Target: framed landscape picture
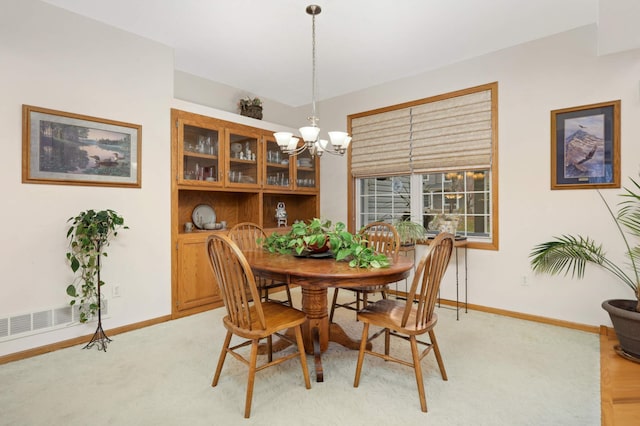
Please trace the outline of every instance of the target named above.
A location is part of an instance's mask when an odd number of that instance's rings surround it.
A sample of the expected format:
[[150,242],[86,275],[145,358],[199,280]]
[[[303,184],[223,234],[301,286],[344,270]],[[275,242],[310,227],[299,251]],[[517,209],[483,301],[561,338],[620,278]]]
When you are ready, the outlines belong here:
[[606,102],[551,111],[551,189],[620,188],[620,100]]
[[23,142],[22,183],[29,183],[127,187],[141,188],[141,126],[133,124],[31,106],[23,105]]

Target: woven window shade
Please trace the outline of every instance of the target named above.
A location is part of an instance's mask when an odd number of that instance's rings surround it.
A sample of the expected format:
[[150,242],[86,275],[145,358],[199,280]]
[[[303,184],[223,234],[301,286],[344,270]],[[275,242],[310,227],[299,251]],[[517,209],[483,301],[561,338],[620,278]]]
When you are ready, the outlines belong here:
[[412,141],[411,164],[414,173],[451,170],[488,169],[491,164],[492,131],[491,102],[491,92],[488,90],[420,105],[411,109],[412,121]]
[[492,143],[492,109],[491,90],[482,91],[377,114],[354,118],[351,122],[351,131],[353,139],[351,143],[351,173],[357,178],[453,170],[488,169],[491,165]]
[[351,145],[351,173],[358,178],[391,175],[409,174],[411,170],[410,165],[410,152],[411,122],[410,109],[401,109],[353,119],[351,123],[352,140]]

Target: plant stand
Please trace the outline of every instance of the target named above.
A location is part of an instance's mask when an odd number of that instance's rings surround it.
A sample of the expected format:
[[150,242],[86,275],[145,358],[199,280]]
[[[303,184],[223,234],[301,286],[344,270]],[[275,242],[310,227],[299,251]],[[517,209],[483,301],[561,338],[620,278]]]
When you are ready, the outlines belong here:
[[[97,345],[98,350],[102,350],[106,352],[106,347],[108,343],[112,341],[105,333],[102,326],[101,317],[101,311],[102,301],[101,297],[100,264],[100,255],[97,256],[97,263],[98,267],[97,278],[98,283],[97,288],[98,312],[98,321],[97,328],[95,332],[90,341],[82,349],[89,349],[96,345]],[[102,246],[98,245],[98,254],[100,251]]]
[[96,330],[94,334],[89,343],[82,348],[85,349],[89,349],[95,345],[93,344],[97,344],[98,350],[102,350],[106,352],[107,343],[112,341],[105,333],[102,327],[100,316],[100,310],[99,315],[98,325]]
[[[98,285],[98,323],[97,328],[95,332],[90,341],[82,349],[89,349],[97,344],[98,350],[102,350],[106,352],[106,347],[108,343],[112,341],[105,333],[102,326],[101,319],[101,298],[100,285]],[[99,273],[98,275],[98,282],[100,282]]]

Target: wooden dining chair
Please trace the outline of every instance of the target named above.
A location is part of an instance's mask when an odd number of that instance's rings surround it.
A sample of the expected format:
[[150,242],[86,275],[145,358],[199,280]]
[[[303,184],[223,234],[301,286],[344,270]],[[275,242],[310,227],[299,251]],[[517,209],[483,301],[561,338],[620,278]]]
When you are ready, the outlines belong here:
[[[232,227],[229,231],[228,235],[238,246],[243,251],[252,249],[261,248],[260,239],[266,238],[266,234],[263,229],[257,224],[250,222],[242,222]],[[270,290],[284,287],[286,294],[289,306],[293,306],[289,283],[261,277],[256,277],[256,282],[263,301],[279,301],[274,299],[270,299],[269,294]]]
[[[454,244],[454,235],[447,233],[440,233],[436,237],[419,263],[406,301],[383,299],[370,304],[357,314],[358,320],[363,323],[363,330],[353,386],[358,388],[365,354],[371,355],[414,368],[422,412],[427,412],[427,407],[420,361],[433,349],[443,380],[448,380],[440,351],[435,337],[434,328],[437,322],[437,315],[434,311],[441,280],[448,266]],[[390,355],[390,337],[398,337],[410,342],[412,362]],[[377,352],[372,349],[367,349],[367,343],[381,335],[385,335],[384,353]],[[371,325],[383,328],[369,337],[368,333]],[[429,335],[429,342],[421,341],[416,338],[426,333]],[[418,343],[427,347],[422,352],[418,353]]]
[[[227,331],[211,387],[215,387],[218,383],[227,352],[249,367],[244,417],[249,418],[250,414],[255,376],[256,372],[296,357],[300,358],[306,389],[311,388],[302,335],[301,324],[305,323],[306,317],[302,311],[279,303],[261,301],[251,268],[238,246],[227,236],[220,234],[213,234],[207,240],[207,249],[213,272],[217,280],[227,314],[222,320]],[[283,339],[291,341],[282,331],[293,329],[298,350],[273,360],[272,345],[272,338],[274,334]],[[259,366],[257,365],[258,345],[261,339],[266,339],[267,345],[268,361]],[[237,350],[251,344],[250,356],[248,360]],[[244,340],[230,348],[231,339],[235,335]]]
[[[400,247],[400,240],[398,232],[393,225],[385,222],[372,222],[363,227],[359,233],[366,241],[367,246],[373,248],[376,253],[384,254],[394,262],[397,258]],[[382,286],[376,286],[356,288],[339,288],[337,286],[334,290],[329,319],[329,323],[333,322],[334,313],[336,308],[342,308],[357,311],[366,306],[368,302],[368,295],[381,292],[383,300],[387,298],[388,285]],[[354,299],[341,303],[338,302],[338,295],[340,290],[347,290],[354,293]]]

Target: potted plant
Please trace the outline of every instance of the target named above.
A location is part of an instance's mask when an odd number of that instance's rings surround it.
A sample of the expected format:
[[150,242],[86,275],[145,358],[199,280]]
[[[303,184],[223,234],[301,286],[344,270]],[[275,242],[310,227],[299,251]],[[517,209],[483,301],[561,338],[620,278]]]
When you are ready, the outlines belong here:
[[624,188],[625,192],[620,195],[626,199],[619,203],[620,207],[616,215],[612,210],[600,192],[598,192],[618,230],[628,258],[628,270],[623,269],[606,256],[602,246],[589,237],[565,235],[535,246],[530,256],[532,269],[536,272],[554,275],[571,273],[572,277],[583,278],[587,263],[597,265],[612,273],[618,281],[628,286],[634,292],[635,300],[615,299],[603,301],[602,306],[609,314],[620,344],[616,351],[624,357],[640,362],[640,295],[638,283],[640,282],[640,244],[630,242],[630,237],[640,238],[640,185],[631,178],[633,185],[632,189]]
[[124,224],[124,219],[113,210],[104,210],[100,211],[88,210],[80,213],[76,216],[68,219],[71,224],[68,230],[69,250],[65,255],[74,274],[79,273],[72,284],[68,285],[66,292],[72,299],[69,304],[73,306],[79,301],[80,322],[84,323],[97,314],[98,318],[98,327],[92,339],[84,348],[90,348],[94,343],[98,343],[100,349],[106,350],[106,343],[111,341],[103,332],[101,322],[101,288],[105,283],[101,280],[102,258],[108,256],[104,248],[109,245],[111,238],[117,236],[119,228],[129,229]]
[[368,267],[379,268],[388,267],[390,263],[388,258],[383,254],[378,254],[366,246],[366,241],[359,235],[348,232],[344,223],[338,222],[333,226],[331,221],[314,218],[308,222],[300,221],[293,224],[290,231],[285,234],[273,233],[265,238],[261,242],[264,248],[272,253],[290,254],[294,253],[299,256],[327,253],[338,261],[348,261],[351,267]]
[[426,235],[426,230],[424,226],[416,222],[411,221],[409,217],[407,219],[395,221],[393,224],[397,231],[400,237],[401,245],[406,246],[414,245],[417,242],[424,239]]
[[252,98],[250,97],[246,97],[239,100],[240,115],[251,117],[251,118],[262,119],[263,116],[262,111],[262,102],[260,98],[256,97]]

